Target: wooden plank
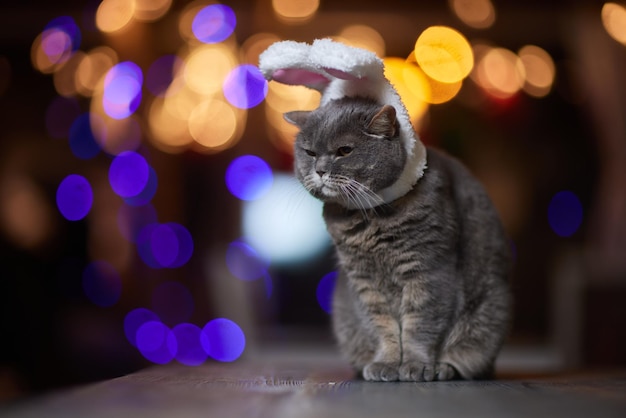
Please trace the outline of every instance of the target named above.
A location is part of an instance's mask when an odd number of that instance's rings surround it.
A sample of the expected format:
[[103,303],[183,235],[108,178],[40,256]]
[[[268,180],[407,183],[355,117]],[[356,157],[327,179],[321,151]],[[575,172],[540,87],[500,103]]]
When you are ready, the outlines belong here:
[[156,366],[124,377],[27,400],[0,410],[2,417],[163,417],[294,417],[301,418],[346,417],[483,417],[626,417],[626,372],[599,375],[558,376],[547,378],[508,378],[491,381],[470,382],[464,381],[424,383],[374,383],[353,379],[352,372],[341,363],[274,362],[265,364],[257,360],[230,364],[208,363],[197,368],[178,365]]

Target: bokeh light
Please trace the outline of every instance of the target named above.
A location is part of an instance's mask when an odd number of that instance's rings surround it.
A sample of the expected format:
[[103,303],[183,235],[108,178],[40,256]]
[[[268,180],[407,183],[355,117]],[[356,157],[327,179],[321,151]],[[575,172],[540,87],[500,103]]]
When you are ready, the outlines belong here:
[[266,195],[272,186],[274,176],[270,167],[264,160],[257,156],[251,155],[245,155],[237,158],[230,163],[226,171],[225,179],[227,187],[234,196],[244,201],[256,200]]
[[528,45],[523,47],[519,50],[518,55],[525,69],[525,83],[522,89],[528,94],[535,97],[544,97],[550,92],[555,78],[555,65],[551,57],[546,51],[539,47],[532,45]]
[[78,92],[76,84],[76,74],[81,62],[85,59],[86,55],[83,51],[75,51],[67,61],[54,72],[53,77],[53,84],[56,91],[60,96],[71,97],[76,96]]
[[133,0],[135,4],[133,18],[139,21],[150,22],[158,20],[168,12],[172,5],[172,0]]
[[80,159],[86,160],[94,157],[99,154],[100,148],[92,131],[91,122],[91,113],[83,113],[74,120],[69,131],[69,145],[73,155]]
[[386,48],[384,39],[380,33],[370,26],[364,25],[350,25],[343,28],[338,35],[338,40],[351,46],[368,50],[373,52],[380,57],[384,57],[385,55]]
[[135,347],[137,346],[136,339],[137,331],[144,323],[152,321],[159,321],[158,316],[152,311],[148,309],[144,308],[136,308],[127,313],[124,319],[124,329],[125,335],[130,344]]
[[170,85],[171,85],[177,73],[183,64],[183,63],[179,56],[171,54],[167,54],[160,57],[153,62],[147,70],[145,82],[146,86],[153,95],[158,96],[164,96]]
[[116,119],[126,118],[136,111],[139,106],[142,97],[141,93],[143,81],[143,75],[141,69],[134,63],[130,61],[127,61],[114,65],[107,73],[104,80],[103,106],[107,115]]
[[175,355],[175,359],[182,364],[189,366],[197,366],[205,362],[208,356],[208,355],[201,342],[201,336],[203,331],[196,325],[188,323],[182,323],[175,326],[172,331],[177,341],[177,351]]
[[106,261],[98,260],[90,263],[85,269],[83,273],[83,279],[82,283],[84,292],[88,299],[95,304],[102,307],[109,307],[117,303],[121,295],[122,287],[122,283],[120,275],[114,267]]
[[488,93],[494,97],[501,99],[507,99],[519,92],[525,81],[525,70],[524,65],[521,60],[516,54],[509,50],[504,48],[489,48],[479,61],[476,70],[475,81]]
[[338,273],[334,271],[323,276],[318,283],[316,290],[316,296],[318,303],[323,310],[328,313],[331,313],[332,309],[332,297],[336,282]]
[[152,223],[144,225],[136,237],[137,249],[142,260],[151,268],[177,268],[186,264],[190,259],[193,253],[194,246],[192,236],[186,228],[178,223],[171,222],[166,224]]
[[70,58],[80,45],[81,39],[81,34],[79,29],[74,20],[68,16],[62,16],[52,20],[47,24],[42,32],[34,41],[31,48],[31,60],[35,68],[44,73],[51,73],[62,67]]
[[152,199],[156,193],[158,186],[158,180],[156,172],[153,167],[149,167],[149,176],[145,186],[142,191],[138,194],[134,196],[125,198],[124,200],[128,205],[133,206],[143,206],[149,203]]
[[261,257],[253,247],[246,243],[240,240],[229,243],[226,254],[226,264],[231,274],[241,280],[248,281],[256,280],[264,277],[269,266],[269,262]]
[[208,322],[204,327],[202,331],[201,340],[202,345],[209,356],[217,361],[226,362],[231,362],[236,360],[241,356],[245,349],[246,341],[244,333],[237,323],[225,318],[218,318]]
[[489,28],[494,24],[496,17],[495,8],[490,0],[449,0],[450,7],[457,17],[464,23],[472,28],[481,29]]
[[583,217],[583,210],[582,205],[577,195],[570,191],[560,191],[554,195],[550,202],[548,209],[548,217],[549,225],[556,234],[562,237],[568,237],[573,235],[579,228],[582,223]]
[[149,165],[143,156],[133,151],[127,151],[120,154],[113,159],[109,168],[109,182],[114,192],[121,197],[126,198],[136,196],[142,192],[148,182],[150,174]]
[[396,57],[387,57],[383,59],[385,77],[390,81],[400,96],[416,129],[418,129],[420,121],[428,109],[428,103],[425,99],[431,97],[430,88],[421,70],[416,66],[404,59]]
[[272,0],[272,6],[275,13],[280,19],[290,23],[301,23],[310,20],[316,13],[319,7],[319,0]]
[[95,20],[97,28],[101,31],[107,33],[111,33],[119,31],[127,27],[128,24],[132,21],[135,11],[136,1],[122,0],[102,0],[96,12],[96,16]]
[[80,113],[80,109],[77,99],[58,96],[51,101],[45,112],[45,123],[48,134],[54,138],[65,138],[69,136],[70,128]]
[[153,291],[151,300],[152,304],[152,310],[155,312],[162,322],[170,326],[187,321],[191,318],[194,310],[194,302],[193,297],[188,288],[179,282],[170,281],[159,284]]
[[608,2],[603,5],[601,12],[602,23],[605,29],[612,38],[624,45],[626,45],[626,6],[612,2]]
[[61,213],[67,220],[74,221],[83,219],[90,212],[93,202],[93,192],[90,184],[87,179],[80,175],[76,174],[71,174],[63,179],[57,189],[56,198],[57,207]]
[[112,48],[105,46],[99,46],[88,52],[80,62],[76,70],[75,79],[75,85],[78,93],[86,97],[91,97],[98,84],[112,67],[118,62],[118,58],[117,54]]
[[188,123],[189,132],[195,141],[207,150],[215,152],[223,150],[234,145],[240,138],[243,131],[237,113],[242,111],[234,109],[229,105],[220,100],[208,99],[198,104],[191,112],[189,116]]
[[189,88],[195,92],[204,95],[213,95],[221,90],[223,81],[236,64],[236,59],[230,48],[222,44],[214,44],[212,45],[202,45],[191,50],[189,54],[185,59],[183,70],[184,79]]
[[459,81],[466,77],[473,68],[474,62],[472,49],[469,43],[461,33],[451,28],[443,26],[432,26],[423,31],[416,41],[414,51],[416,61],[424,72],[430,77],[436,80],[446,83],[454,83]]
[[229,73],[224,82],[223,87],[224,97],[234,106],[241,109],[248,109],[256,106],[264,100],[268,91],[268,82],[257,67],[249,64],[244,64],[235,68]]
[[136,336],[136,345],[141,354],[148,360],[157,364],[167,364],[173,360],[177,351],[177,344],[176,337],[170,328],[161,322],[157,321],[149,321],[142,324],[137,331]]
[[212,4],[201,9],[195,16],[192,22],[192,31],[196,38],[202,42],[207,43],[216,43],[221,42],[228,38],[233,32],[236,26],[236,17],[234,11],[229,6],[221,4]]
[[322,202],[310,196],[293,176],[285,174],[277,174],[274,178],[274,182],[271,188],[261,199],[245,202],[242,209],[242,224],[244,240],[257,250],[260,256],[276,264],[285,264],[296,263],[308,260],[319,255],[330,246],[330,240],[322,216]]

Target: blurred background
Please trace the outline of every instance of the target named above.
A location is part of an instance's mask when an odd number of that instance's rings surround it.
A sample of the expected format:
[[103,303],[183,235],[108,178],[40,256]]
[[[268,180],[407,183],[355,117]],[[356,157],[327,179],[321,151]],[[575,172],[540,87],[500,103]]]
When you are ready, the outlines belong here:
[[486,186],[507,229],[516,259],[511,283],[515,298],[515,319],[499,370],[530,373],[625,365],[626,345],[626,7],[624,3],[564,0],[550,2],[489,0],[414,1],[234,0],[221,3],[205,0],[66,0],[4,2],[0,14],[0,331],[0,400],[121,375],[154,364],[178,362],[192,367],[209,361],[232,361],[257,356],[287,355],[293,347],[307,348],[311,356],[332,350],[328,302],[334,279],[333,252],[320,215],[321,206],[301,189],[291,175],[294,129],[282,121],[282,112],[316,108],[320,95],[305,88],[267,83],[258,71],[258,54],[273,42],[288,39],[307,42],[326,37],[371,50],[384,59],[387,75],[401,94],[421,139],[462,159]]

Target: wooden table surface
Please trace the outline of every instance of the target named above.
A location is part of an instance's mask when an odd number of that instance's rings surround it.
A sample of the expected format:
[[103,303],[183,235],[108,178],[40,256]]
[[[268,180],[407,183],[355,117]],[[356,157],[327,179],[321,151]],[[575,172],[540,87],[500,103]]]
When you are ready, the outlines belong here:
[[24,400],[0,407],[0,416],[5,417],[221,417],[277,417],[315,418],[332,417],[522,417],[530,418],[547,417],[626,417],[626,372],[562,374],[539,377],[501,376],[496,380],[476,382],[461,381],[426,383],[374,383],[354,379],[352,372],[340,361],[324,361],[317,359],[299,360],[292,357],[284,359],[238,361],[227,364],[211,362],[198,367],[191,367],[175,364],[150,367],[137,373],[98,383]]

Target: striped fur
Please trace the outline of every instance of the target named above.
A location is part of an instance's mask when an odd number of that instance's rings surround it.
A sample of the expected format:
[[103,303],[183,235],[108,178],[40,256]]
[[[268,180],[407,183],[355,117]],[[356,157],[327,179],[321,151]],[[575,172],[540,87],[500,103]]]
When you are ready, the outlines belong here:
[[358,372],[367,380],[390,381],[421,381],[486,378],[492,374],[495,360],[508,330],[511,303],[507,280],[509,265],[509,246],[497,215],[484,189],[458,161],[434,149],[428,149],[426,171],[410,192],[391,202],[384,202],[376,193],[394,182],[407,158],[406,152],[394,135],[397,130],[394,112],[366,99],[351,98],[334,101],[312,112],[292,112],[285,117],[300,127],[295,146],[295,171],[298,178],[311,194],[325,202],[323,216],[336,248],[339,267],[339,274],[333,300],[332,320],[334,333],[340,349]]

